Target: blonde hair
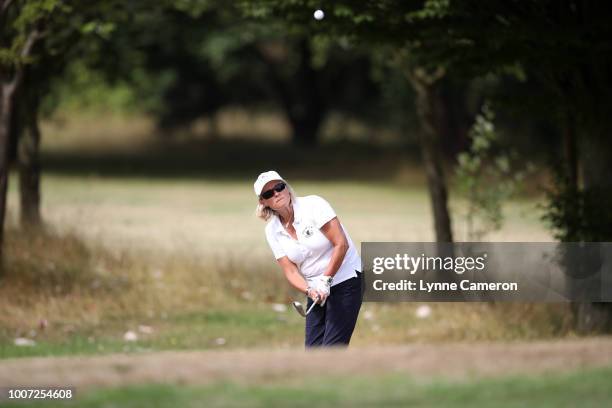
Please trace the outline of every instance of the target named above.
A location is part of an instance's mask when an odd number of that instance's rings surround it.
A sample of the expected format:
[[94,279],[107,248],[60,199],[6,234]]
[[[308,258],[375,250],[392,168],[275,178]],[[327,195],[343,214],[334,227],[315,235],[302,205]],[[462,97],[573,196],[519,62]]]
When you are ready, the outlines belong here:
[[[258,202],[257,206],[255,210],[255,215],[262,220],[267,221],[273,216],[278,216],[278,213],[270,208],[265,206],[259,202]],[[291,200],[291,204],[296,203],[296,197],[295,193],[290,184],[285,181],[282,181],[286,184],[286,188],[289,192]]]

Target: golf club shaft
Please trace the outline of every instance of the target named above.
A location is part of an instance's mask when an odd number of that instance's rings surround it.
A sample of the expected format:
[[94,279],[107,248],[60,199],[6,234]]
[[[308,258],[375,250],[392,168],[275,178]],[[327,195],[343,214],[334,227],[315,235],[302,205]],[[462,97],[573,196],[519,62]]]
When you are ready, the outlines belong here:
[[315,301],[314,299],[312,304],[309,308],[306,313],[306,315],[308,315],[317,303],[316,304],[316,299]]

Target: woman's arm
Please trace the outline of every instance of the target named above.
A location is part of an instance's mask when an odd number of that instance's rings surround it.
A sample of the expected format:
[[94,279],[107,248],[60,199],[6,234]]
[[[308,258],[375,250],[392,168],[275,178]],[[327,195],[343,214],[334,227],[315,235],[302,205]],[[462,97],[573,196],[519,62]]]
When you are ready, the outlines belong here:
[[348,250],[349,245],[340,223],[337,217],[335,217],[321,227],[321,231],[333,245],[333,250],[330,262],[324,274],[326,276],[334,276],[340,267]]
[[281,267],[286,278],[292,286],[301,292],[307,294],[308,285],[304,277],[300,274],[298,269],[296,265],[285,256],[277,260],[278,263]]
[[[340,267],[348,250],[348,242],[337,217],[335,217],[321,227],[322,232],[333,245],[333,249],[332,256],[324,275],[333,277]],[[308,284],[304,278],[300,273],[296,265],[287,258],[289,257],[285,256],[276,261],[281,267],[286,278],[292,286],[303,293],[307,294]],[[315,296],[323,300],[327,297],[322,293],[318,293],[315,291],[310,292]]]

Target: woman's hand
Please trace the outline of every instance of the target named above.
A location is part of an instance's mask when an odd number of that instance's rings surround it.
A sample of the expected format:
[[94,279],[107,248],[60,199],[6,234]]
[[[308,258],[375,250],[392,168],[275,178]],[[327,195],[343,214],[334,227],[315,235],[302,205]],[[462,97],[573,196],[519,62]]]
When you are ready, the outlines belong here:
[[316,277],[309,281],[311,286],[307,287],[307,296],[311,298],[316,303],[323,305],[325,304],[326,300],[330,296],[331,278],[328,276],[321,275]]
[[319,294],[320,294],[321,304],[324,304],[326,299],[330,296],[332,277],[324,275],[319,275],[314,279],[313,284],[314,282],[314,287]]
[[329,295],[324,293],[326,292],[323,292],[319,291],[314,288],[308,288],[307,295],[310,298],[316,303],[320,303],[322,305],[324,304],[328,296]]
[[308,297],[316,301],[318,294],[314,288],[308,287],[306,293]]

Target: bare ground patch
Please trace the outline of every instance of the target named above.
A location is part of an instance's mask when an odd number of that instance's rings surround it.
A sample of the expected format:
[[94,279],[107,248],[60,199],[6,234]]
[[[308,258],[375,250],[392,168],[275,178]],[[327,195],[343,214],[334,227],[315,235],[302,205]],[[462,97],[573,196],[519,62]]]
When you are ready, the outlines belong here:
[[5,386],[33,386],[52,385],[71,386],[81,389],[148,383],[205,384],[221,381],[252,383],[298,380],[313,375],[339,376],[360,374],[369,375],[401,373],[418,380],[439,377],[457,378],[482,377],[569,371],[578,369],[612,366],[612,336],[551,341],[501,343],[466,342],[430,345],[424,344],[369,348],[351,348],[347,350],[258,350],[163,352],[126,355],[122,354],[88,357],[61,357],[10,359],[0,362],[0,385]]

